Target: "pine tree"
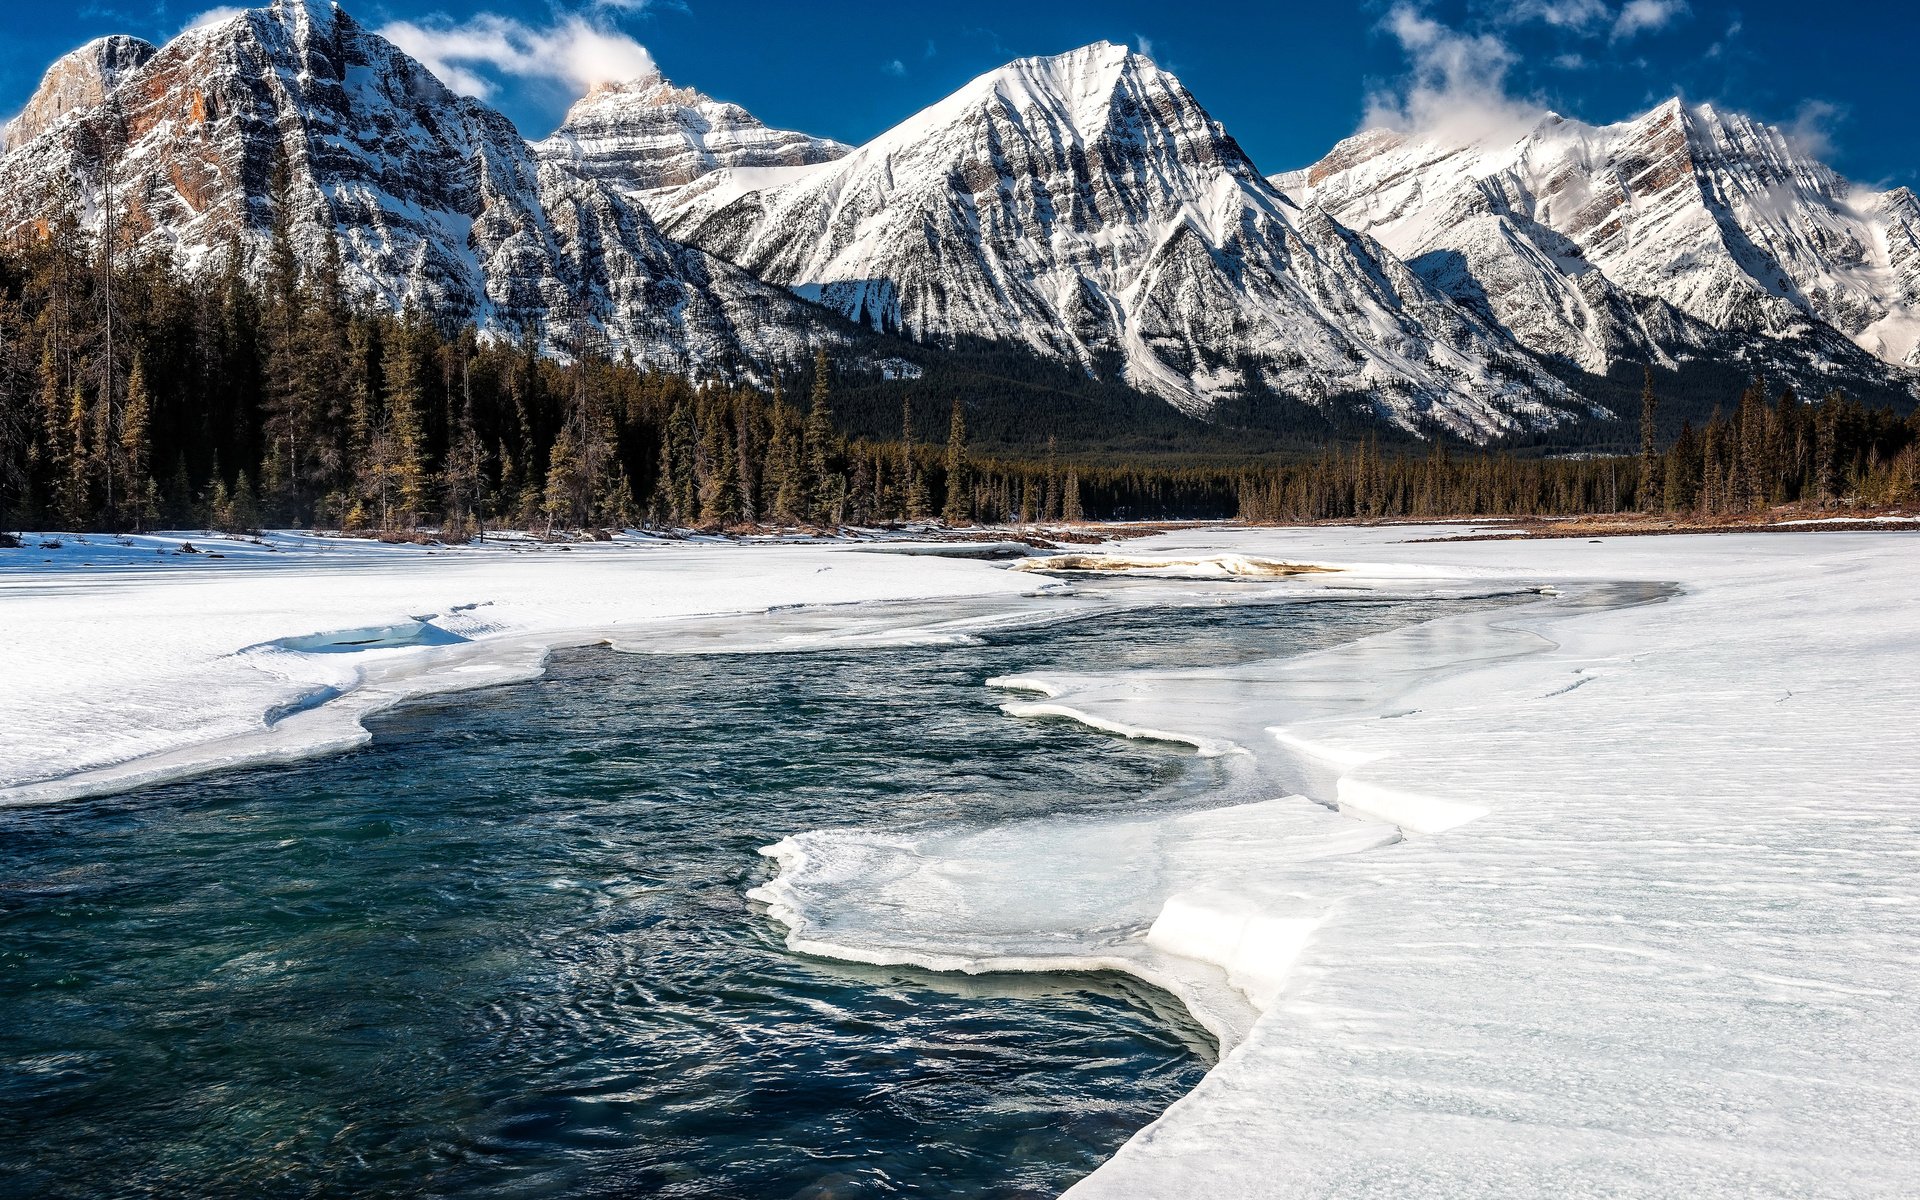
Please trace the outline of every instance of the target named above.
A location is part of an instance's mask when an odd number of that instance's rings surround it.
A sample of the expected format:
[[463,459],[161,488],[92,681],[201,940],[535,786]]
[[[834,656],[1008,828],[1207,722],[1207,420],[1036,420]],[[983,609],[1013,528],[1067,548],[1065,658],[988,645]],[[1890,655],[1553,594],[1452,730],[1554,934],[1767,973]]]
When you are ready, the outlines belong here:
[[1061,519],[1062,511],[1062,497],[1063,493],[1057,449],[1057,441],[1055,435],[1049,435],[1046,450],[1046,489],[1040,504],[1040,519],[1044,521]]
[[745,392],[735,395],[732,404],[734,449],[739,498],[737,506],[740,520],[752,525],[760,520],[762,508],[758,500],[761,484],[756,466],[765,458],[765,440],[761,426],[759,402]]
[[695,431],[689,403],[683,398],[675,404],[667,422],[666,444],[671,460],[671,479],[672,493],[669,507],[671,523],[677,526],[690,524],[696,518],[697,484],[695,465]]
[[809,517],[819,525],[833,525],[834,491],[831,466],[834,449],[834,437],[832,415],[829,403],[828,363],[825,348],[816,350],[814,378],[805,428],[806,478],[806,498]]
[[910,520],[925,520],[931,513],[932,505],[924,471],[918,468],[917,464],[911,464],[909,468],[910,474],[907,486],[905,506],[906,510],[905,515]]
[[406,530],[412,531],[421,521],[430,498],[423,416],[425,393],[424,367],[418,348],[418,330],[411,317],[388,350],[385,363],[388,458],[387,466],[388,492],[393,509],[385,520],[397,517]]
[[1066,475],[1062,506],[1062,518],[1068,522],[1078,522],[1085,519],[1081,504],[1079,476],[1077,471],[1070,469]]
[[1763,507],[1769,492],[1768,484],[1772,473],[1769,454],[1768,407],[1763,383],[1757,377],[1743,394],[1735,419],[1735,439],[1731,448],[1735,483],[1729,501],[1733,511],[1751,511]]
[[725,526],[737,520],[740,502],[737,460],[725,413],[710,404],[705,415],[698,457],[701,474],[699,503],[701,524],[711,526]]
[[249,533],[257,531],[260,526],[260,507],[258,495],[249,475],[244,469],[237,473],[232,495],[226,531],[237,533]]
[[1665,473],[1663,487],[1663,498],[1668,511],[1683,512],[1691,511],[1700,498],[1701,478],[1701,449],[1691,421],[1683,422],[1680,433],[1665,457]]
[[806,518],[807,486],[800,442],[801,434],[796,416],[785,403],[779,383],[776,378],[771,419],[772,430],[768,451],[766,480],[772,519],[783,524],[798,524]]
[[1656,416],[1658,407],[1658,400],[1654,390],[1651,367],[1646,365],[1643,369],[1643,391],[1641,411],[1641,478],[1639,508],[1646,512],[1657,512],[1662,508],[1663,472],[1658,461]]
[[60,443],[58,465],[60,474],[59,493],[59,509],[63,524],[76,530],[88,528],[92,522],[93,512],[90,483],[93,448],[88,444],[89,406],[84,393],[77,384],[69,394],[65,425]]
[[956,397],[952,409],[946,453],[946,499],[942,515],[948,525],[966,524],[972,516],[968,489],[970,485],[967,454],[965,418],[960,400]]
[[302,367],[297,348],[300,312],[298,265],[284,220],[276,216],[269,252],[264,310],[261,324],[265,414],[264,433],[268,458],[261,483],[277,509],[291,511],[296,505],[294,495],[299,436]]
[[562,425],[550,449],[542,507],[547,523],[547,536],[551,536],[556,525],[575,526],[582,522],[579,498],[586,486],[586,468],[570,422]]
[[147,385],[144,358],[136,355],[128,379],[121,420],[120,441],[126,499],[123,515],[134,530],[144,530],[157,515],[159,494],[151,472],[151,403]]

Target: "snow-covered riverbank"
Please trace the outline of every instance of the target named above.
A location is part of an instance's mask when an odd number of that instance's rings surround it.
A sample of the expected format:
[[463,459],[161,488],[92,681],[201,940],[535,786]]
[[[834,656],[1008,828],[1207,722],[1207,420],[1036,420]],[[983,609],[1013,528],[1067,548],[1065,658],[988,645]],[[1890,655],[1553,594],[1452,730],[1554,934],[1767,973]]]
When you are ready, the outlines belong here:
[[[1415,542],[1437,530],[1399,529],[1195,530],[1127,543],[1126,555],[1203,561],[1218,554],[1345,567],[1249,585],[1315,595],[1550,586],[1561,595],[1383,636],[1290,663],[1096,677],[1062,666],[1007,682],[1010,713],[1069,713],[1108,728],[1180,736],[1238,758],[1271,793],[1227,809],[903,837],[884,831],[790,838],[765,898],[810,951],[955,968],[1082,965],[1130,969],[1183,995],[1234,1050],[1198,1089],[1075,1190],[1089,1196],[1899,1195],[1920,1170],[1920,1096],[1909,1080],[1920,1046],[1916,863],[1920,855],[1920,607],[1911,602],[1920,542],[1904,534],[1780,534],[1572,541]],[[644,544],[445,552],[279,537],[209,563],[137,541],[55,569],[28,552],[0,552],[0,800],[32,803],[217,764],[302,754],[359,740],[358,715],[413,693],[525,677],[554,645],[610,641],[634,650],[955,638],[985,623],[1039,618],[1083,602],[1041,576],[979,561],[864,553],[849,547]]]
[[[857,552],[837,544],[761,545],[633,539],[562,546],[497,542],[454,550],[277,533],[257,541],[181,536],[63,538],[59,548],[0,550],[0,643],[6,648],[0,695],[0,804],[68,798],[228,765],[285,760],[352,746],[364,740],[360,717],[413,695],[504,682],[536,675],[550,648],[599,642],[693,618],[858,602],[1014,598],[1044,582],[963,560]],[[834,630],[783,632],[798,644]]]
[[1006,681],[1049,694],[1043,712],[1248,752],[1276,783],[1272,800],[1157,820],[1051,820],[980,832],[804,835],[776,848],[784,871],[763,893],[809,950],[962,969],[1076,965],[1131,970],[1180,994],[1235,1051],[1190,1095],[1072,1192],[1088,1197],[1899,1195],[1920,1172],[1920,1112],[1910,1066],[1920,1052],[1920,889],[1912,873],[1920,848],[1920,610],[1910,601],[1920,544],[1897,536],[1640,538],[1606,542],[1404,544],[1413,530],[1317,530],[1178,535],[1127,549],[1189,559],[1224,550],[1282,561],[1361,562],[1338,587],[1406,571],[1559,585],[1559,598],[1457,618],[1286,662],[1214,670],[1086,675],[1067,669]]

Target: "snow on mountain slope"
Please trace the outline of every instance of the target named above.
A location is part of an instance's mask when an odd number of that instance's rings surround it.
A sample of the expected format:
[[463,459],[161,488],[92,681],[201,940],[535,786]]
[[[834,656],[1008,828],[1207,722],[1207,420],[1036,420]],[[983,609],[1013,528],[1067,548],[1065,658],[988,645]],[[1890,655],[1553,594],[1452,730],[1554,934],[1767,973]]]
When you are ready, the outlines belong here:
[[817,166],[716,172],[651,202],[664,230],[873,327],[936,341],[969,337],[1015,342],[1095,370],[1123,369],[1128,382],[1202,415],[1228,400],[1277,390],[1315,403],[1363,393],[1381,415],[1410,428],[1430,419],[1474,437],[1559,421],[1571,398],[1472,314],[1451,303],[1375,242],[1318,213],[1300,211],[1263,180],[1238,146],[1174,77],[1122,47],[1102,43],[1056,57],[1020,60],[985,76],[841,159]]
[[676,87],[656,74],[636,81],[598,85],[571,108],[558,131],[535,146],[540,158],[627,193],[682,185],[718,169],[810,165],[843,157],[851,148],[832,140],[767,127],[738,105],[717,101],[693,89]]
[[1437,135],[1371,130],[1348,140],[1308,170],[1273,178],[1293,198],[1375,236],[1452,294],[1478,304],[1525,345],[1596,371],[1621,358],[1661,357],[1653,351],[1699,346],[1702,333],[1659,311],[1662,304],[1709,329],[1799,341],[1815,355],[1859,369],[1834,329],[1885,362],[1920,366],[1915,207],[1911,195],[1865,193],[1793,146],[1782,131],[1739,114],[1672,100],[1633,120],[1602,128],[1548,114],[1530,129],[1466,144]]
[[[447,89],[428,70],[340,10],[317,0],[282,0],[184,33],[123,78],[97,107],[62,121],[0,161],[0,231],[42,225],[72,190],[84,224],[97,229],[109,174],[119,220],[186,266],[207,262],[236,240],[258,262],[281,203],[302,261],[320,263],[330,234],[339,237],[348,282],[359,295],[394,309],[411,305],[510,337],[563,311],[583,314],[642,362],[688,371],[731,360],[799,356],[817,338],[837,339],[821,314],[730,266],[662,238],[645,212],[591,179],[542,165],[507,117]],[[287,186],[283,202],[274,182],[284,164]]]

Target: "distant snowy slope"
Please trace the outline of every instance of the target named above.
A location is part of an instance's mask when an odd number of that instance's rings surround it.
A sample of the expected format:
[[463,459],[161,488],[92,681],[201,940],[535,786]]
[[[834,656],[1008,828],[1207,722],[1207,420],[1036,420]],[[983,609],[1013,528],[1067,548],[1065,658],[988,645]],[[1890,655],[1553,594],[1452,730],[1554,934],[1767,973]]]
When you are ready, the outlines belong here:
[[558,130],[535,146],[540,158],[629,194],[686,184],[718,169],[808,165],[843,157],[851,148],[835,141],[768,127],[738,105],[717,101],[691,88],[677,87],[657,74],[634,81],[598,85],[572,107]]
[[1850,353],[1835,331],[1890,365],[1920,366],[1920,217],[1910,191],[1877,194],[1854,186],[1794,145],[1781,130],[1739,114],[1672,100],[1633,120],[1603,128],[1549,114],[1531,127],[1474,139],[1370,130],[1344,142],[1313,167],[1273,178],[1293,198],[1370,233],[1456,296],[1488,313],[1526,346],[1599,372],[1621,358],[1660,358],[1665,351],[1699,349],[1718,330],[1791,343],[1848,369],[1875,371]]
[[1474,437],[1560,421],[1569,398],[1472,315],[1447,300],[1374,242],[1315,212],[1302,213],[1264,181],[1236,143],[1173,76],[1123,47],[1103,43],[1055,57],[1023,59],[986,75],[838,161],[806,168],[717,172],[653,203],[665,230],[873,327],[935,341],[971,337],[1013,342],[1094,370],[1121,369],[1129,382],[1197,413],[1270,388],[1316,402],[1354,392],[1370,397],[1382,415],[1407,428],[1429,419]]

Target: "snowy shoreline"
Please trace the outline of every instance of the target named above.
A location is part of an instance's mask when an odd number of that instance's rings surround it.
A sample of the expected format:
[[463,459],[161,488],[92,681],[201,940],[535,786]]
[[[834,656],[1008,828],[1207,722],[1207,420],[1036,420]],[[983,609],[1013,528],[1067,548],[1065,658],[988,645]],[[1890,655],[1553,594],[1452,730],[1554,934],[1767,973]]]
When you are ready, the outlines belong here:
[[1301,529],[1191,532],[1127,548],[1186,562],[1218,552],[1349,566],[1341,587],[1396,573],[1539,584],[1547,600],[1434,622],[1278,664],[1199,671],[1046,672],[1002,680],[1049,698],[1009,712],[1069,716],[1113,732],[1251,750],[1248,789],[1271,779],[1271,796],[1157,818],[1049,819],[978,831],[831,831],[794,836],[769,849],[781,872],[757,893],[806,952],[951,970],[1122,969],[1178,995],[1228,1051],[1203,1083],[1069,1193],[1077,1197],[1457,1196],[1899,1194],[1920,1167],[1907,1065],[1920,1050],[1911,998],[1920,988],[1910,863],[1920,838],[1920,753],[1904,729],[1919,697],[1920,621],[1909,602],[1910,556],[1897,537],[1760,535],[1543,544],[1395,542],[1417,530]]
[[[781,870],[759,893],[801,950],[865,961],[917,961],[944,969],[1121,969],[1175,992],[1233,1049],[1200,1086],[1073,1190],[1076,1196],[1732,1194],[1887,1195],[1920,1170],[1908,1065],[1920,1051],[1920,953],[1910,861],[1920,841],[1920,756],[1907,729],[1920,697],[1920,633],[1906,540],[1892,533],[1417,543],[1419,527],[1184,530],[1127,544],[1127,555],[1337,564],[1343,572],[1238,586],[1409,596],[1433,587],[1541,589],[1547,600],[1420,625],[1277,665],[1100,676],[1037,670],[1021,678],[1058,710],[1132,732],[1176,731],[1254,752],[1227,757],[1242,787],[1224,807],[1117,819],[1032,821],[986,830],[799,833],[770,849]],[[962,639],[983,628],[1095,612],[1103,602],[1038,576],[961,558],[846,553],[850,547],[609,545],[562,554],[304,546],[233,548],[218,566],[171,569],[146,545],[87,570],[0,569],[0,626],[12,668],[0,693],[0,804],[78,795],[242,761],[281,761],[364,739],[360,717],[413,695],[530,677],[554,646],[608,642],[632,652],[781,649]],[[1639,595],[1605,597],[1601,580],[1642,582]],[[417,645],[423,627],[452,640]]]
[[[8,675],[0,694],[0,722],[11,732],[0,748],[0,806],[74,799],[233,767],[297,761],[364,744],[364,718],[412,698],[538,678],[551,650],[640,638],[698,618],[761,617],[774,610],[931,601],[975,601],[985,608],[1016,606],[1037,583],[964,560],[847,553],[853,545],[684,544],[631,539],[554,548],[495,542],[458,551],[273,533],[257,541],[189,535],[198,554],[181,555],[179,534],[65,540],[58,556],[33,549],[0,555],[0,636],[7,643]],[[847,632],[824,627],[819,635],[886,637],[890,613]],[[409,628],[432,636],[393,636]]]

